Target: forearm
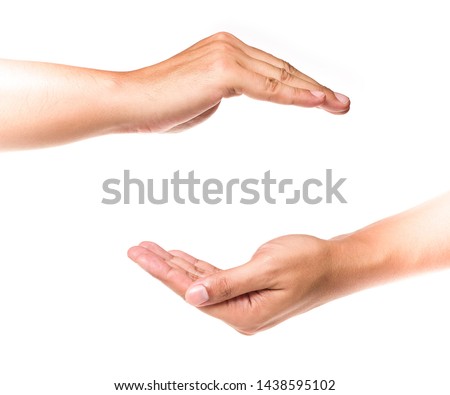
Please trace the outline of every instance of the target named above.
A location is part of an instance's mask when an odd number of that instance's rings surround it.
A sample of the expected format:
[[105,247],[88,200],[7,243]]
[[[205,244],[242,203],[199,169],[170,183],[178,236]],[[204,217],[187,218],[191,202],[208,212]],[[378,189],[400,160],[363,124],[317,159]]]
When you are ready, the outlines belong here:
[[0,150],[33,148],[61,144],[89,137],[118,131],[126,127],[126,99],[123,87],[124,73],[119,73],[45,63],[4,60],[0,60]]
[[405,212],[380,221],[340,239],[330,241],[338,256],[337,273],[343,292],[348,293],[403,277],[441,268],[450,267],[450,191],[444,195]]

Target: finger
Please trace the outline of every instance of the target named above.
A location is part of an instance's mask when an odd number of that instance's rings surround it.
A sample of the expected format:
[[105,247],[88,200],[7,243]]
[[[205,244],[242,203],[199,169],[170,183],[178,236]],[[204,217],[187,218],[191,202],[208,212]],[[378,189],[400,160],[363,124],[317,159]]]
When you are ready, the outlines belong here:
[[209,40],[216,38],[216,39],[224,41],[234,46],[241,51],[254,59],[262,61],[270,64],[274,66],[279,68],[283,68],[289,73],[295,75],[300,78],[309,82],[316,85],[321,86],[317,81],[305,74],[300,71],[287,62],[271,54],[259,49],[255,47],[250,46],[239,39],[233,35],[229,33],[219,33],[197,43],[201,45]]
[[349,109],[349,99],[345,96],[339,93],[335,94],[333,91],[326,87],[313,83],[287,71],[284,67],[277,67],[269,63],[262,61],[244,55],[239,57],[239,62],[244,67],[259,74],[281,82],[292,87],[299,88],[315,92],[320,95],[322,91],[326,96],[326,101],[319,107],[325,110],[334,113],[338,113],[347,112]]
[[[351,102],[349,98],[341,93],[333,92],[333,94],[336,100],[330,101],[327,99],[323,106],[319,106],[319,108],[324,109],[324,110],[336,115],[341,115],[347,113],[350,109]],[[324,88],[327,89],[329,88]],[[341,104],[338,103],[340,102]]]
[[[196,280],[207,275],[212,273],[212,270],[205,270],[205,268],[189,263],[188,261],[176,256],[169,252],[164,249],[154,242],[144,241],[139,246],[144,248],[149,251],[157,255],[162,259],[170,266],[174,268],[179,268],[187,273],[192,280]],[[212,267],[211,265],[208,266]]]
[[250,57],[267,63],[279,68],[283,68],[289,73],[296,76],[317,86],[323,86],[307,75],[297,69],[287,62],[255,47],[251,47],[230,33],[222,32],[206,38],[193,45],[183,52],[187,53],[191,53],[208,45],[212,42],[224,42]]
[[163,259],[169,259],[173,256],[170,253],[157,244],[153,242],[149,241],[143,241],[138,245],[148,250],[153,252],[159,256]]
[[[233,54],[236,59],[247,58],[246,63],[260,64],[258,68],[241,65],[243,69],[255,71],[260,77],[256,76],[242,75],[240,69],[236,74],[235,80],[229,85],[224,93],[225,98],[241,92],[255,99],[270,101],[281,104],[292,104],[305,107],[318,107],[334,114],[343,114],[349,111],[350,102],[348,98],[341,94],[335,95],[333,91],[325,87],[284,61],[256,48],[250,47],[229,33],[218,33],[199,42],[186,50],[184,56],[191,58],[198,56],[203,56],[204,48],[214,42],[224,43],[234,49]],[[288,78],[297,79],[293,87],[303,89],[298,90],[283,86],[292,84],[284,82],[284,75],[291,76]],[[251,86],[256,78],[260,80],[258,86]],[[251,83],[241,80],[250,78]],[[265,64],[265,70],[259,70]]]
[[[310,87],[305,87],[305,89],[323,91],[327,96],[326,102],[321,108],[333,114],[343,114],[349,111],[350,105],[350,101],[348,97],[340,93],[336,93],[322,85],[312,78],[300,71],[289,63],[264,51],[246,44],[231,34],[226,33],[222,33],[218,36],[223,40],[234,46],[249,57],[275,67],[280,70],[284,70],[288,74],[296,77],[310,84]],[[263,72],[258,72],[263,75],[270,75]],[[278,78],[273,76],[270,78]]]
[[276,66],[267,62],[252,58],[244,54],[245,55],[240,56],[238,62],[247,69],[268,77],[276,79],[284,83],[292,86],[310,90],[319,90],[323,87],[321,85],[313,83],[296,75],[291,73],[284,68]]
[[200,260],[182,251],[176,250],[171,250],[170,253],[175,256],[183,259],[188,262],[192,265],[196,267],[197,269],[198,270],[207,274],[212,274],[218,271],[220,271],[220,269],[202,260]]
[[142,247],[139,246],[130,248],[128,256],[146,271],[164,284],[180,296],[184,296],[186,291],[192,283],[192,280],[186,272],[176,267],[171,267],[166,261],[156,254]]
[[249,46],[238,39],[234,37],[239,49],[250,57],[273,66],[281,70],[285,70],[285,72],[311,84],[309,88],[304,88],[311,90],[323,91],[327,96],[327,100],[325,105],[319,107],[333,114],[344,114],[348,112],[350,108],[350,99],[345,95],[335,92],[321,84],[306,74],[302,72],[287,62],[257,48]]
[[296,76],[317,86],[321,86],[321,84],[306,74],[302,72],[287,62],[270,54],[256,48],[252,47],[246,45],[246,48],[242,50],[250,56],[258,60],[271,64],[276,67],[284,69],[289,73]]
[[182,258],[175,256],[174,255],[170,261],[170,265],[176,266],[177,267],[186,272],[193,281],[211,274],[211,272],[208,272],[202,269],[197,266],[190,263]]
[[223,302],[254,291],[259,291],[267,289],[271,286],[271,279],[265,265],[260,265],[256,260],[249,263],[230,269],[221,271],[196,281],[186,292],[185,297],[187,302],[197,307],[202,307]]
[[[139,246],[157,255],[162,259],[165,260],[168,265],[175,268],[176,267],[180,267],[173,260],[173,255],[171,254],[156,243],[148,241],[143,241],[145,242],[141,242]],[[187,268],[181,268],[184,270],[188,272]]]
[[295,105],[305,107],[316,107],[325,103],[326,97],[323,92],[312,92],[308,90],[294,87],[283,83],[277,79],[268,77],[248,70],[240,66],[236,66],[240,69],[235,73],[234,80],[230,82],[231,90],[229,95],[238,94],[244,94],[254,99],[261,100],[288,105]]
[[197,264],[199,261],[200,260],[196,258],[183,251],[177,250],[170,250],[169,252],[173,255],[184,259],[188,262],[192,264]]

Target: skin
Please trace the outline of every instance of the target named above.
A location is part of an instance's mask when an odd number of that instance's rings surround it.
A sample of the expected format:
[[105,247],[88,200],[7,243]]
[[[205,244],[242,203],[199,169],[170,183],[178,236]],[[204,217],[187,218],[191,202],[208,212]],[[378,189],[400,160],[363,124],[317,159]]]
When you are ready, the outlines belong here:
[[308,311],[323,304],[366,288],[427,271],[450,267],[450,191],[444,195],[413,209],[380,221],[358,231],[327,240],[305,235],[288,235],[270,241],[261,246],[246,264],[226,270],[221,270],[206,262],[195,258],[181,251],[167,251],[152,242],[144,242],[130,249],[127,255],[150,274],[205,313],[222,320],[243,334],[250,335],[272,327],[289,318]]
[[[348,97],[330,90],[293,67],[288,63],[265,52],[247,45],[228,33],[218,33],[201,41],[171,58],[155,65],[129,72],[113,72],[46,63],[0,60],[0,150],[26,149],[56,145],[110,133],[129,132],[161,132],[180,131],[204,121],[216,111],[222,99],[240,95],[281,104],[320,108],[334,114],[344,114],[351,108]],[[401,277],[450,265],[450,198],[449,194],[439,199],[351,234],[328,240],[302,235],[283,236],[260,247],[249,262],[236,268],[222,270],[180,251],[166,251],[154,243],[144,242],[129,250],[129,256],[151,274],[202,311],[223,320],[242,333],[251,334],[271,327],[288,318],[355,291]]]
[[157,132],[180,131],[204,121],[216,111],[222,99],[242,95],[255,99],[303,107],[318,107],[334,114],[345,114],[351,105],[348,97],[330,90],[299,71],[286,62],[258,49],[249,46],[228,33],[218,33],[207,38],[169,59],[155,65],[128,72],[115,72],[44,63],[6,60],[0,60],[0,150],[25,149],[56,145],[110,133],[129,132]]

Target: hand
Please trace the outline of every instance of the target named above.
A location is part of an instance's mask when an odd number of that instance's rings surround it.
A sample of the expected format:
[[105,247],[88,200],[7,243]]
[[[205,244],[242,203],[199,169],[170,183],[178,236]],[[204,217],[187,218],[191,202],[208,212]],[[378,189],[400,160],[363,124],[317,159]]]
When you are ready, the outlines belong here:
[[333,245],[339,242],[327,241],[304,235],[292,235],[278,238],[267,243],[260,247],[249,262],[241,266],[227,270],[222,270],[180,251],[167,251],[152,242],[144,242],[130,249],[128,255],[145,270],[202,311],[224,321],[243,334],[252,334],[271,327],[293,316],[307,311],[335,298],[344,293],[345,288],[339,284],[339,263],[334,256],[336,249]]
[[147,271],[189,302],[206,313],[223,320],[241,333],[252,334],[271,327],[293,316],[307,311],[332,300],[363,289],[414,274],[450,267],[450,191],[443,195],[412,209],[377,222],[353,233],[326,240],[304,235],[293,235],[277,238],[261,246],[248,263],[228,270],[220,270],[181,251],[166,251],[154,243],[144,242],[129,250],[129,257]]
[[243,94],[256,99],[308,107],[319,107],[336,114],[343,114],[349,110],[350,102],[347,97],[327,89],[285,62],[257,49],[248,46],[230,34],[220,33],[203,40],[170,59],[149,67],[129,72],[117,72],[89,69],[48,63],[0,60],[0,99],[2,103],[0,114],[0,150],[35,148],[72,142],[80,139],[112,133],[141,131],[150,132],[179,131],[203,121],[214,113],[222,99]]
[[344,114],[349,110],[350,102],[348,98],[321,85],[286,62],[256,48],[250,47],[229,33],[218,33],[201,41],[175,56],[161,63],[126,74],[125,83],[134,86],[133,91],[138,99],[132,110],[140,109],[140,114],[134,114],[130,119],[141,119],[136,128],[142,131],[177,131],[194,125],[206,119],[214,113],[222,99],[243,94],[252,98],[282,104],[291,104],[304,107],[318,107],[335,114]]

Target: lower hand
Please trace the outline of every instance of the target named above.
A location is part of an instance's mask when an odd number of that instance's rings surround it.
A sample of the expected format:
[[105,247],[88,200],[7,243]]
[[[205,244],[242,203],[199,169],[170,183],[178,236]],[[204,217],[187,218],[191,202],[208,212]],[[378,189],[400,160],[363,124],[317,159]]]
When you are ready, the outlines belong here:
[[259,248],[248,263],[228,270],[221,270],[206,262],[195,258],[181,251],[167,251],[152,242],[144,242],[130,249],[128,255],[144,269],[190,303],[206,313],[222,320],[243,334],[252,334],[269,328],[293,316],[304,312],[345,294],[346,288],[341,280],[341,260],[337,259],[339,241],[327,241],[304,235],[291,235],[278,238],[267,243]]

